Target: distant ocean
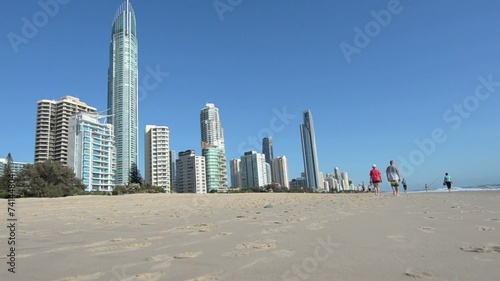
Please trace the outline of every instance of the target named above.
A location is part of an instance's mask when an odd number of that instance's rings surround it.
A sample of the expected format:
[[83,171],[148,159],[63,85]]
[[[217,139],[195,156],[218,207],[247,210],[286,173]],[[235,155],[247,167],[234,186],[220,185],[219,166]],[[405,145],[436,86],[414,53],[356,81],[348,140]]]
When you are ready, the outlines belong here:
[[[457,192],[455,191],[464,192],[485,191],[500,191],[500,184],[488,184],[486,185],[459,187],[452,186],[452,192]],[[447,188],[445,187],[434,188],[430,187],[429,192],[448,192]],[[407,192],[414,192],[416,193],[421,192],[425,192],[425,190],[419,190],[415,191],[415,190],[410,191],[410,190]],[[401,189],[400,187],[400,191],[401,193]]]

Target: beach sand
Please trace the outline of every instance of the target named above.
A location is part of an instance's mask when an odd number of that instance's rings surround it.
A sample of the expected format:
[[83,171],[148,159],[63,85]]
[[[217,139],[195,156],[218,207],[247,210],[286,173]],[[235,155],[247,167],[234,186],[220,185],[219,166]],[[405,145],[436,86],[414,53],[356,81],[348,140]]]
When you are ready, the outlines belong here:
[[[0,233],[0,280],[57,280],[62,281],[121,280],[315,280],[500,280],[500,192],[466,192],[436,193],[403,193],[399,198],[388,194],[377,197],[373,194],[281,194],[277,193],[243,194],[146,194],[115,196],[83,196],[47,199],[25,198],[16,200],[16,274],[7,271],[8,229],[3,227]],[[3,199],[0,219],[7,223],[7,201]]]

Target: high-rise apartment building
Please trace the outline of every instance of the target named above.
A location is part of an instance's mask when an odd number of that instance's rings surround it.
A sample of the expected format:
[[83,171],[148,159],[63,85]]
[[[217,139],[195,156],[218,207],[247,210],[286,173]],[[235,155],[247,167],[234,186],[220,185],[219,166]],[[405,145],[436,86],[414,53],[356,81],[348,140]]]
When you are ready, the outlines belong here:
[[335,182],[335,186],[337,189],[337,191],[339,191],[343,190],[342,182],[342,178],[341,173],[338,167],[334,167],[334,177],[336,181]]
[[31,164],[30,163],[14,161],[13,160],[9,161],[9,158],[0,158],[0,177],[4,175],[5,170],[6,166],[10,164],[10,169],[11,173],[15,175],[21,171],[27,164]]
[[276,183],[283,187],[289,188],[289,181],[288,176],[287,161],[286,157],[283,155],[284,156],[279,156],[273,159],[272,162],[272,172],[274,179],[274,183]]
[[128,0],[119,7],[112,25],[110,48],[110,63],[108,71],[108,112],[109,116],[107,122],[113,125],[116,144],[117,163],[116,164],[116,184],[120,185],[128,182],[129,173],[133,164],[137,165],[138,157],[138,43],[136,35],[136,20],[134,11]]
[[238,158],[230,160],[230,165],[231,183],[231,187],[234,188],[238,188],[242,186],[241,175],[241,159],[236,159]]
[[200,113],[201,142],[202,154],[205,158],[206,164],[207,187],[209,192],[226,192],[228,187],[227,178],[227,169],[224,140],[224,134],[219,115],[219,109],[215,107],[215,105],[211,103],[207,103]]
[[323,188],[322,181],[319,174],[319,168],[318,163],[315,136],[313,119],[312,114],[310,110],[303,111],[303,123],[300,127],[302,146],[304,169],[307,186],[305,186],[314,190],[312,191],[317,191]]
[[179,156],[176,162],[176,170],[177,168],[175,189],[177,193],[207,193],[206,177],[205,168],[205,158],[202,156],[196,156],[194,150],[186,150],[188,151],[179,152]]
[[265,156],[265,161],[271,165],[274,158],[273,151],[272,138],[270,137],[264,137],[262,141],[262,152]]
[[96,112],[96,108],[89,106],[75,97],[69,96],[64,96],[59,101],[51,100],[41,100],[37,102],[37,113],[34,162],[42,162],[49,159],[67,164],[68,150],[68,132],[69,120],[72,115],[78,112]]
[[336,182],[336,180],[333,173],[327,173],[326,177],[325,182],[327,182],[329,187],[329,191],[332,192],[337,189]]
[[105,191],[109,192],[113,191],[115,184],[114,179],[116,158],[112,125],[100,123],[98,118],[104,118],[95,113],[80,112],[72,116],[69,121],[68,148],[68,157],[67,166],[72,169],[77,177],[81,179],[88,192]]
[[145,130],[144,144],[145,154],[145,182],[155,186],[162,187],[166,193],[171,193],[170,160],[170,147],[169,128],[165,126],[146,125]]
[[345,190],[350,190],[350,185],[348,177],[348,173],[346,172],[342,172],[341,174],[342,178],[341,182],[342,186],[342,189]]
[[256,187],[263,187],[268,184],[271,184],[268,181],[268,169],[266,168],[266,164],[269,165],[265,161],[265,155],[254,151],[249,151],[244,153],[244,155],[240,157],[241,163],[241,174],[242,186],[243,188]]
[[176,160],[177,158],[176,151],[171,151],[169,152],[170,162],[170,184],[171,190],[175,190],[176,172]]

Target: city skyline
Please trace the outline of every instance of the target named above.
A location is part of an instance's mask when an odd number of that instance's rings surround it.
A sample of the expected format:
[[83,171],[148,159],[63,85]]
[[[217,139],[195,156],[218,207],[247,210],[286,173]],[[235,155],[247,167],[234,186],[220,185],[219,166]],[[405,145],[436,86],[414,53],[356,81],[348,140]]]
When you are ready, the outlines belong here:
[[[132,2],[139,21],[137,28],[141,43],[139,69],[139,129],[148,124],[163,124],[171,128],[171,149],[178,151],[199,147],[199,107],[208,101],[216,104],[223,114],[227,160],[235,158],[250,150],[260,151],[262,137],[272,136],[276,155],[287,155],[290,178],[298,178],[303,169],[298,126],[302,110],[309,108],[314,112],[320,171],[326,174],[337,166],[356,182],[367,181],[372,163],[383,169],[394,159],[408,181],[410,190],[441,180],[446,171],[452,175],[456,184],[464,186],[499,182],[498,165],[494,160],[500,153],[497,140],[500,124],[498,91],[500,53],[494,46],[500,35],[495,27],[499,24],[500,3],[485,2],[441,2],[401,1],[399,12],[392,14],[390,23],[379,26],[379,32],[366,34],[365,27],[376,20],[373,15],[387,10],[387,1],[359,3],[270,3],[263,1],[245,2],[224,15],[222,21],[211,3],[190,5],[184,1],[150,3]],[[0,140],[0,155],[4,157],[11,152],[15,161],[32,162],[36,101],[72,95],[101,111],[106,109],[107,70],[109,66],[109,36],[110,18],[122,1],[73,1],[57,6],[57,12],[48,14],[37,2],[27,3],[8,1],[5,7],[8,12],[0,29],[6,35],[0,43],[6,52],[1,86],[5,114],[18,117],[1,127],[10,137]],[[35,22],[32,17],[38,12],[47,14],[47,23]],[[341,48],[343,42],[358,50],[347,57]],[[470,167],[470,163],[482,163],[482,168]],[[144,171],[142,155],[137,164]],[[142,133],[139,152],[143,151]],[[35,28],[28,28],[30,21]]]

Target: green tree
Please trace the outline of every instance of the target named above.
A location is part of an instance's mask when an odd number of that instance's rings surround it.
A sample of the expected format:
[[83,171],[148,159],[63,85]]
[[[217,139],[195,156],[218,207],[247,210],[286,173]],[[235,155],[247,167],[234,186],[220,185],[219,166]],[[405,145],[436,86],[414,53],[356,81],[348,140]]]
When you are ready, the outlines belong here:
[[8,192],[9,179],[10,179],[12,171],[11,166],[11,164],[13,160],[10,152],[7,156],[6,159],[6,164],[0,163],[0,165],[4,165],[4,171],[2,175],[0,175],[0,192]]
[[59,162],[48,160],[38,163],[26,165],[22,171],[17,174],[16,181],[16,186],[22,191],[25,196],[46,197],[59,197],[83,194],[85,187],[81,180],[77,178],[73,171],[68,167]]
[[136,163],[132,163],[132,165],[129,174],[129,184],[137,184],[142,185],[143,181],[143,179],[138,168]]

